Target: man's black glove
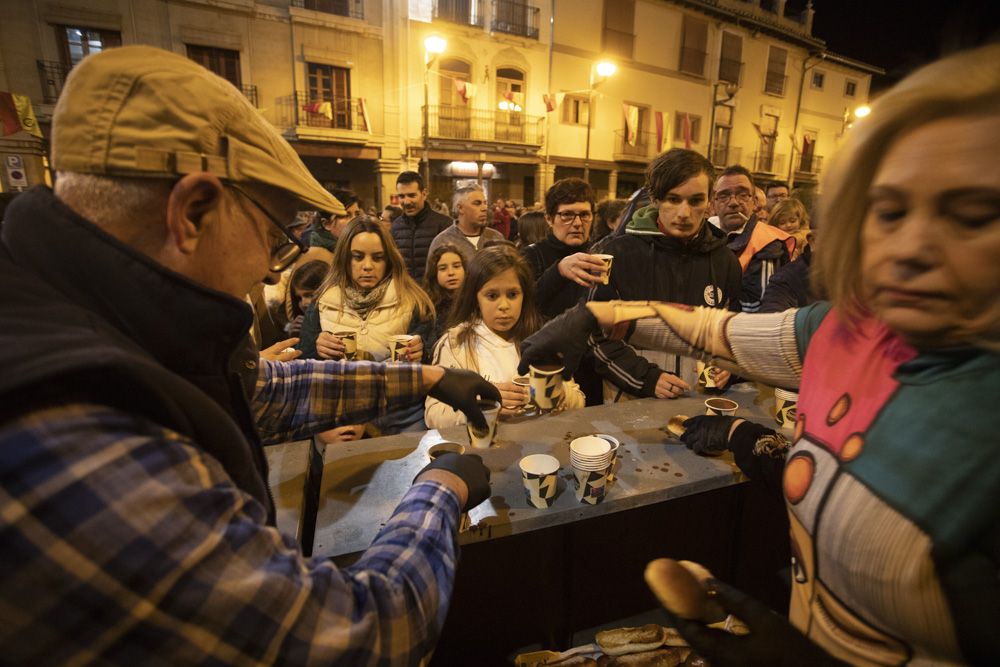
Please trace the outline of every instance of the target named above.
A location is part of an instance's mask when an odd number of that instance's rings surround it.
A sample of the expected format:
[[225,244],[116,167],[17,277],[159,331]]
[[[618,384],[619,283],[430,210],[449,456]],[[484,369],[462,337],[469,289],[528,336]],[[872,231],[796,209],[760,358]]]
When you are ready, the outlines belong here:
[[740,636],[710,628],[699,622],[683,619],[666,612],[671,619],[671,623],[686,640],[694,651],[708,661],[713,667],[744,666],[795,667],[803,665],[814,667],[841,667],[846,664],[831,656],[803,635],[786,620],[761,603],[715,579],[707,581],[709,591],[715,591],[714,599],[729,613],[733,614],[749,628],[750,634]]
[[467,511],[489,498],[491,494],[489,482],[490,478],[490,470],[484,465],[480,456],[476,455],[462,455],[448,451],[434,459],[417,474],[417,478],[426,471],[437,469],[448,471],[460,477],[465,483],[468,489],[468,499],[463,511]]
[[734,422],[741,418],[730,416],[701,415],[690,418],[683,422],[684,432],[679,438],[690,449],[701,456],[716,456],[721,454],[729,448],[729,432]]
[[480,432],[488,430],[488,424],[477,402],[477,396],[485,400],[494,400],[501,403],[501,396],[496,386],[486,380],[476,373],[468,370],[445,368],[443,377],[429,390],[428,395],[464,413],[471,425]]
[[597,322],[585,305],[581,303],[563,313],[549,322],[521,343],[521,357],[517,372],[522,375],[527,374],[529,365],[539,366],[556,363],[564,367],[562,374],[565,380],[572,377],[582,358],[589,348],[588,338],[599,329]]

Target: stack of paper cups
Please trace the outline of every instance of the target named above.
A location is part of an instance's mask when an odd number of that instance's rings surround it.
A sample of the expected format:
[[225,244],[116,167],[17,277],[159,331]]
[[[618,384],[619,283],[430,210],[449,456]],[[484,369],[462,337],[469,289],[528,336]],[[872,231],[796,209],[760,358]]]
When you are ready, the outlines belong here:
[[586,436],[573,440],[570,444],[570,458],[577,484],[576,494],[579,501],[591,504],[597,504],[603,500],[606,492],[608,477],[614,454],[612,446],[607,440],[594,436]]

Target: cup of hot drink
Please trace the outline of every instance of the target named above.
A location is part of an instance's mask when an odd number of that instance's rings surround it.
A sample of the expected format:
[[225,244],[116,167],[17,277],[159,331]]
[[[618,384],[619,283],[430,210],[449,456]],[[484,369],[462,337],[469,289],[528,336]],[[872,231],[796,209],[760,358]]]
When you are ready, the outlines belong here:
[[798,394],[794,392],[775,387],[774,393],[775,399],[775,419],[780,427],[790,429],[795,427],[797,416],[797,410]]
[[614,255],[604,254],[594,254],[593,257],[595,257],[604,263],[604,268],[601,275],[603,285],[608,285],[610,280],[610,275],[614,258]]
[[501,406],[499,402],[490,400],[478,400],[478,406],[486,418],[487,428],[484,432],[477,429],[470,423],[467,424],[467,428],[471,446],[476,449],[486,449],[490,447],[495,436],[497,421]]
[[405,334],[390,336],[389,346],[390,354],[390,361],[405,361],[405,356],[407,347],[414,336]]
[[562,378],[564,367],[555,365],[543,365],[538,367],[531,365],[529,369],[529,381],[532,400],[539,409],[550,410],[556,407],[563,393]]
[[344,355],[345,360],[355,360],[357,352],[356,333],[350,330],[338,330],[331,333],[343,342],[345,348]]
[[706,415],[716,415],[733,416],[738,408],[738,403],[729,399],[716,397],[705,400]]
[[715,377],[720,369],[716,366],[699,361],[696,364],[698,378],[697,379],[699,385],[703,388],[713,389],[717,387]]
[[464,454],[465,450],[464,446],[458,443],[450,442],[442,442],[428,447],[428,457],[433,460],[446,453]]

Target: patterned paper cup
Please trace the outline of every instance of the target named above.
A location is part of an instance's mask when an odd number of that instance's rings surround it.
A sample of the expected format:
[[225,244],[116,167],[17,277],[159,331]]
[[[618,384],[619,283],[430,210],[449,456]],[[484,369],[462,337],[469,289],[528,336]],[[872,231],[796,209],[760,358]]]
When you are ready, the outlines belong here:
[[599,470],[588,470],[580,469],[574,466],[573,470],[576,481],[576,496],[579,501],[593,505],[602,502],[606,494],[607,489],[608,473],[607,469]]
[[720,398],[716,397],[705,400],[706,412],[707,415],[718,415],[733,416],[739,406],[736,402],[725,398]]
[[469,436],[471,446],[476,449],[485,449],[489,448],[495,436],[497,421],[500,409],[500,403],[496,401],[480,400],[478,404],[486,419],[487,423],[487,430],[484,432],[480,432],[473,428],[471,424],[467,424],[467,429]]
[[405,350],[410,341],[415,337],[412,335],[395,335],[390,337],[389,347],[390,353],[390,360],[394,362],[401,360],[401,356],[405,354]]
[[718,367],[699,361],[696,362],[697,374],[698,374],[697,381],[700,387],[705,388],[718,388],[715,379],[715,374],[720,370]]
[[604,254],[596,254],[592,255],[604,263],[604,269],[602,273],[602,282],[604,285],[608,285],[610,280],[610,275],[614,258],[614,255]]
[[611,445],[611,459],[608,467],[609,473],[609,481],[613,481],[615,477],[614,472],[616,463],[618,459],[620,443],[618,439],[606,434],[595,434],[595,437],[605,440]]
[[345,348],[345,360],[355,360],[357,351],[356,332],[349,330],[332,331],[332,335],[333,335],[339,338],[343,341]]
[[551,365],[537,367],[529,365],[529,376],[532,398],[536,406],[543,410],[550,410],[556,407],[563,392],[562,373],[564,367]]
[[550,507],[555,500],[557,487],[558,473],[560,467],[558,459],[549,455],[541,454],[535,454],[522,458],[519,465],[528,503],[537,508],[542,509]]
[[774,392],[775,400],[775,419],[779,426],[786,428],[794,428],[797,417],[797,408],[798,394],[790,391],[779,388],[775,388]]

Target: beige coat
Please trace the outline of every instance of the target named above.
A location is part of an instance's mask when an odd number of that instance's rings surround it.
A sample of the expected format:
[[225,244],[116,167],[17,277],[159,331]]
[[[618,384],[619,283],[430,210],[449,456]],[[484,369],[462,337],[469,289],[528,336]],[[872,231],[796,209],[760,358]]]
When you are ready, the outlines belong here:
[[348,305],[344,302],[342,290],[338,287],[331,287],[320,296],[317,307],[322,331],[333,333],[342,330],[353,331],[356,335],[358,358],[384,362],[389,356],[389,340],[392,335],[406,334],[409,329],[413,312],[411,308],[401,308],[395,282],[391,280],[381,303],[372,309],[364,320]]

